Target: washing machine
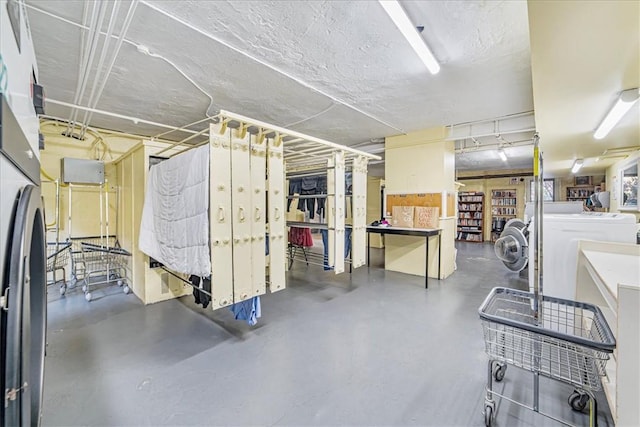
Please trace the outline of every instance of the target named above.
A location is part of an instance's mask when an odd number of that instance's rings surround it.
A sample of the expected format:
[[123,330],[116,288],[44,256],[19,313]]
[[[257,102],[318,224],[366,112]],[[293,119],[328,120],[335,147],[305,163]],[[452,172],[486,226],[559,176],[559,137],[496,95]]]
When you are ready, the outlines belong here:
[[[636,218],[633,214],[613,213],[586,212],[577,214],[544,214],[543,241],[543,291],[544,295],[573,300],[576,300],[576,289],[578,242],[582,240],[591,240],[607,242],[617,242],[634,244],[636,240]],[[529,260],[534,259],[533,229],[535,217],[529,226]],[[533,291],[533,268],[529,268],[529,282],[531,291]]]
[[0,296],[0,388],[2,395],[0,406],[0,426],[26,426],[40,424],[46,331],[46,253],[44,213],[40,191],[38,121],[33,101],[33,91],[37,78],[37,69],[23,2],[15,0],[0,0]]

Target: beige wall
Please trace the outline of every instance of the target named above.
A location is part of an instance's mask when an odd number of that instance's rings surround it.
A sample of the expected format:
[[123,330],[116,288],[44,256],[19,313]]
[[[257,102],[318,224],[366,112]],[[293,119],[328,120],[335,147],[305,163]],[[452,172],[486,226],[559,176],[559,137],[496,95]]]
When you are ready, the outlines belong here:
[[607,190],[611,191],[611,197],[610,212],[621,212],[634,214],[639,222],[640,220],[640,212],[636,211],[623,210],[619,211],[620,201],[620,188],[621,184],[620,177],[620,170],[632,163],[640,161],[640,150],[629,157],[614,164],[607,169],[606,176]]
[[[403,135],[387,138],[385,142],[385,185],[387,194],[410,193],[437,193],[445,190],[454,192],[455,164],[454,141],[446,141],[446,128],[438,127]],[[425,240],[419,237],[385,236],[385,269],[424,276],[426,255]],[[454,272],[454,252],[455,220],[440,218],[440,226],[442,230],[442,244],[441,277],[445,278]],[[437,277],[438,266],[436,238],[432,238],[430,242],[429,267],[429,277]]]
[[[384,183],[384,180],[378,177],[367,176],[367,224],[371,224],[373,221],[380,220],[381,206],[381,188]],[[371,233],[370,238],[371,247],[378,248],[382,248],[383,246],[381,235]]]
[[[81,140],[65,137],[61,133],[66,130],[66,126],[58,125],[53,122],[46,121],[41,123],[41,130],[45,137],[45,149],[41,151],[42,191],[45,204],[45,210],[48,227],[48,241],[55,241],[55,235],[55,186],[47,176],[56,179],[60,179],[60,160],[64,157],[95,160],[99,159],[105,161],[105,174],[110,187],[109,234],[116,234],[116,195],[117,177],[113,165],[109,162],[114,160],[141,140],[140,138],[127,137],[106,133],[88,133],[85,140]],[[75,237],[100,235],[99,187],[79,187],[73,190],[72,207],[72,226],[71,235]],[[60,190],[60,216],[59,227],[61,241],[69,236],[68,217],[68,187],[61,185]],[[103,218],[103,231],[106,227],[106,214]]]

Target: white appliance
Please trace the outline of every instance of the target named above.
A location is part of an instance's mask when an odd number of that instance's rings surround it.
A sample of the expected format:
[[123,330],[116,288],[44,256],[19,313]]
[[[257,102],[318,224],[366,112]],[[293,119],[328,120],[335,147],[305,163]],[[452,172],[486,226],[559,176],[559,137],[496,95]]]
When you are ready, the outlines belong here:
[[46,253],[44,215],[40,192],[40,177],[38,121],[34,105],[33,89],[38,76],[34,52],[23,2],[15,0],[0,0],[0,377],[0,388],[3,398],[0,404],[0,426],[40,424],[46,328]]
[[[577,214],[544,214],[543,241],[543,287],[542,291],[544,295],[576,300],[576,287],[578,244],[578,240],[589,240],[635,244],[636,240],[636,217],[631,214],[588,212]],[[534,259],[533,226],[535,219],[530,224],[529,259]],[[533,291],[534,270],[530,265],[529,272],[529,287]]]

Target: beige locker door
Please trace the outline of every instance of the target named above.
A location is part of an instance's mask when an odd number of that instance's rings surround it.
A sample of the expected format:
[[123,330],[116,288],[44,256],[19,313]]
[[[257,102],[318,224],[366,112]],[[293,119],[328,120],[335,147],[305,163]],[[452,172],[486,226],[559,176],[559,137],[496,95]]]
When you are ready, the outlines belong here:
[[270,285],[270,292],[275,292],[286,288],[285,279],[286,253],[287,244],[286,221],[286,212],[284,184],[285,180],[282,138],[278,134],[275,138],[269,138],[268,143],[268,183],[269,195],[268,193],[269,214],[268,218],[269,224],[269,244],[270,248],[269,255]]
[[212,277],[212,308],[216,309],[233,303],[233,266],[231,203],[231,137],[230,132],[225,123],[210,125],[210,175],[211,179],[210,188],[210,225]]
[[346,211],[345,188],[345,167],[344,154],[341,150],[334,153],[334,164],[335,200],[336,205],[335,210],[335,248],[334,250],[335,258],[334,271],[336,275],[344,272],[345,258],[345,219]]
[[359,156],[353,161],[352,178],[352,192],[353,214],[353,228],[351,238],[351,249],[353,268],[363,266],[366,262],[366,203],[367,181],[367,157]]
[[251,214],[252,228],[251,246],[252,254],[252,296],[264,294],[266,290],[265,280],[266,268],[265,236],[266,220],[266,147],[267,141],[263,134],[259,134],[251,136],[251,186],[252,208]]
[[234,302],[243,301],[253,296],[252,281],[252,256],[252,246],[251,242],[252,232],[252,204],[250,140],[251,136],[244,124],[237,129],[233,129],[231,133],[232,211],[233,247],[233,286]]
[[335,263],[335,243],[336,239],[335,234],[335,228],[336,206],[335,197],[336,191],[334,167],[335,163],[333,157],[327,161],[327,191],[328,195],[325,205],[325,213],[328,227],[327,236],[327,242],[328,248],[327,263],[329,267],[334,267]]

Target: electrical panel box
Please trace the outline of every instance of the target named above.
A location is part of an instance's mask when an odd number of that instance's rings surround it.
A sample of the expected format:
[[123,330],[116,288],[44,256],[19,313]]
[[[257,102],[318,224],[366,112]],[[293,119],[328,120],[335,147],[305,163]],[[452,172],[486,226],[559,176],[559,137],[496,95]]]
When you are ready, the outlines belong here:
[[103,184],[105,179],[104,162],[96,160],[92,160],[69,158],[61,158],[61,175],[63,183],[82,184]]

